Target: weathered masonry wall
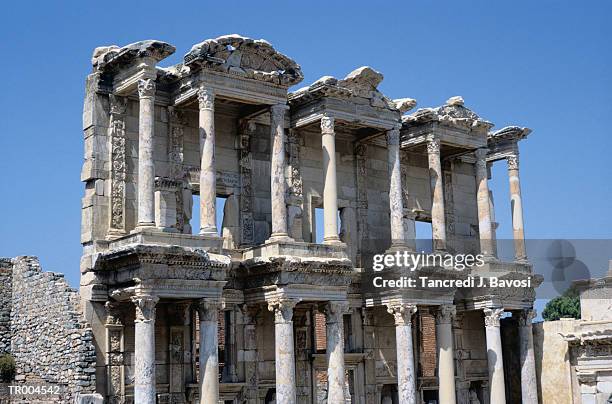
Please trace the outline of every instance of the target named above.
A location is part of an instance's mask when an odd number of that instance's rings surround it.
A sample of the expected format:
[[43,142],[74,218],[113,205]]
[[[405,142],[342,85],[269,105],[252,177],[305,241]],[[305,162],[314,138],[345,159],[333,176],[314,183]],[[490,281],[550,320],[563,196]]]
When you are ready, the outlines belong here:
[[[0,266],[0,277],[10,278],[8,284],[13,286],[10,300],[6,299],[6,283],[1,282],[4,286],[0,291],[0,300],[10,308],[10,350],[16,361],[16,381],[31,384],[49,385],[58,384],[66,394],[61,398],[67,402],[77,393],[92,393],[95,387],[95,350],[92,331],[83,320],[79,308],[79,297],[77,292],[70,287],[61,274],[49,272],[42,272],[38,259],[34,257],[21,256],[12,260],[12,269],[6,265]],[[7,272],[12,272],[12,277],[7,276]],[[2,260],[3,265],[9,260]]]
[[11,342],[10,331],[11,298],[12,292],[12,260],[10,259],[0,258],[0,355],[7,352],[10,352],[10,346]]

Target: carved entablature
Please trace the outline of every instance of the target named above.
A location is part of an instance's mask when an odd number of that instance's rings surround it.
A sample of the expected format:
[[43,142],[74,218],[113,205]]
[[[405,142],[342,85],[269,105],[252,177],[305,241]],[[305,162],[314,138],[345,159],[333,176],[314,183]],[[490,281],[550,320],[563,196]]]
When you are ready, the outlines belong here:
[[303,78],[300,66],[290,58],[276,51],[271,44],[264,40],[256,40],[234,34],[219,37],[215,39],[208,39],[195,45],[191,49],[184,57],[184,65],[192,69],[204,68],[239,76],[271,83],[286,87],[299,83]]
[[154,40],[147,40],[137,42],[121,47],[114,45],[99,47],[95,48],[92,58],[92,64],[94,71],[112,72],[124,67],[130,66],[140,59],[147,58],[151,58],[156,61],[160,61],[174,53],[175,47],[165,42]]
[[500,160],[506,158],[516,158],[518,155],[518,142],[526,138],[531,133],[531,129],[525,127],[513,126],[507,126],[497,131],[489,133],[487,137],[487,145],[489,149],[487,160],[489,162]]
[[343,80],[330,76],[324,76],[308,86],[298,90],[288,95],[289,103],[292,108],[292,127],[300,127],[318,121],[323,116],[334,116],[337,122],[344,122],[350,127],[368,127],[387,130],[391,129],[400,122],[400,115],[416,105],[416,101],[409,98],[393,100],[387,97],[379,90],[378,86],[383,79],[383,75],[370,67],[365,66],[357,69],[348,74]]
[[411,114],[402,117],[402,145],[406,147],[421,145],[426,142],[428,137],[434,135],[440,138],[442,143],[455,147],[471,150],[487,146],[487,134],[494,125],[490,122],[485,120],[464,105],[463,97],[456,96],[448,99],[444,105],[433,108],[421,108]]

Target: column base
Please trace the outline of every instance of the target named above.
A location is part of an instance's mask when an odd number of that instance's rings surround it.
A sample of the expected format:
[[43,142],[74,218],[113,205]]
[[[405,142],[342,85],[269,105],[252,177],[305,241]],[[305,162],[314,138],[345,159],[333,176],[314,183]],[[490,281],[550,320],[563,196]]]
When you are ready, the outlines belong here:
[[330,245],[343,245],[346,243],[343,243],[337,235],[332,235],[334,236],[324,236],[323,243],[323,244]]
[[273,233],[266,241],[265,243],[286,242],[292,242],[295,240],[286,233]]
[[514,262],[518,264],[524,264],[529,265],[530,263],[527,257],[523,257],[519,258],[515,258]]
[[148,231],[158,231],[160,230],[156,227],[155,223],[138,223],[134,229],[130,231],[130,234],[132,234],[140,232],[145,230]]
[[393,253],[406,251],[414,253],[417,251],[405,242],[392,242],[391,246],[384,252],[387,254],[391,254]]
[[499,259],[493,255],[489,254],[484,254],[483,257],[483,261],[486,263],[492,263],[499,262]]
[[201,228],[199,232],[200,235],[209,236],[213,236],[220,237],[219,235],[216,227],[207,227],[205,228]]

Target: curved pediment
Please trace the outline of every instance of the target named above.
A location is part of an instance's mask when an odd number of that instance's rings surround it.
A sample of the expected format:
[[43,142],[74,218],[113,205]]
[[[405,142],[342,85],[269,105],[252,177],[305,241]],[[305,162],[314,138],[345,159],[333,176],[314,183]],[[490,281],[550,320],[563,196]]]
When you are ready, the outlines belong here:
[[256,40],[234,34],[206,40],[193,46],[189,52],[184,56],[184,64],[191,68],[198,67],[211,69],[230,73],[248,78],[265,81],[285,86],[289,86],[299,83],[303,78],[301,67],[290,58],[276,51],[271,44],[264,40]]

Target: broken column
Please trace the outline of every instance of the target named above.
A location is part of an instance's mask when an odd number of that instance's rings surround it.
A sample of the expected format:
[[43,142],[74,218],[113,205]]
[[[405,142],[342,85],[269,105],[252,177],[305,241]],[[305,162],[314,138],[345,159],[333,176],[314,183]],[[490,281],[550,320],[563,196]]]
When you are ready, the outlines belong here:
[[200,403],[204,404],[209,403],[217,403],[219,399],[219,383],[218,360],[218,313],[221,307],[220,302],[209,299],[203,299],[199,301],[198,308],[200,326],[199,359],[200,370],[199,383]]
[[327,373],[328,379],[328,394],[327,401],[330,403],[344,403],[345,399],[344,395],[345,379],[344,352],[344,329],[343,316],[348,308],[348,302],[339,302],[331,301],[325,306],[326,322],[326,352],[328,364],[328,369]]
[[412,316],[417,310],[417,306],[412,304],[389,305],[387,311],[394,316],[396,336],[397,371],[399,404],[417,404],[416,387],[416,374],[414,362],[414,350],[412,334]]
[[270,107],[271,127],[271,142],[272,146],[271,159],[271,196],[272,218],[272,233],[270,239],[281,239],[290,240],[287,229],[286,183],[285,178],[285,141],[284,120],[285,112],[289,107],[284,104],[277,104]]
[[293,309],[297,303],[297,300],[287,299],[276,299],[268,303],[268,309],[274,312],[275,320],[275,368],[276,390],[276,402],[287,404],[296,404],[297,396],[296,388],[295,371],[294,337],[293,334]]
[[490,403],[506,403],[504,374],[502,350],[502,345],[500,327],[500,318],[504,312],[503,308],[495,307],[493,308],[484,308],[484,318],[486,334],[487,356],[489,372],[490,392]]
[[148,295],[140,295],[132,297],[132,301],[136,306],[135,329],[134,399],[135,403],[150,404],[156,404],[156,399],[155,356],[155,319],[156,305],[159,300],[159,297]]
[[201,161],[200,170],[200,234],[212,235],[217,236],[216,215],[216,179],[215,154],[214,102],[215,98],[213,89],[203,86],[198,91],[199,117],[199,140]]
[[321,121],[322,144],[323,156],[323,176],[324,182],[323,197],[324,219],[324,243],[339,243],[340,241],[338,234],[338,225],[337,221],[338,213],[336,166],[335,137],[334,118],[329,116],[322,116]]
[[398,126],[388,131],[386,136],[387,140],[388,156],[388,164],[390,183],[389,195],[390,209],[390,214],[391,236],[392,247],[405,247],[405,232],[403,220],[404,213],[403,210],[403,197],[401,177],[400,156],[400,131]]
[[154,129],[154,107],[156,84],[154,79],[140,79],[138,83],[139,105],[138,168],[138,209],[137,228],[155,227],[154,195],[154,182],[155,178],[153,157],[154,143],[153,145]]
[[434,137],[427,138],[427,148],[429,169],[431,193],[431,210],[433,243],[434,251],[442,251],[446,250],[446,230],[443,187],[442,178],[442,170],[440,156],[440,140]]

